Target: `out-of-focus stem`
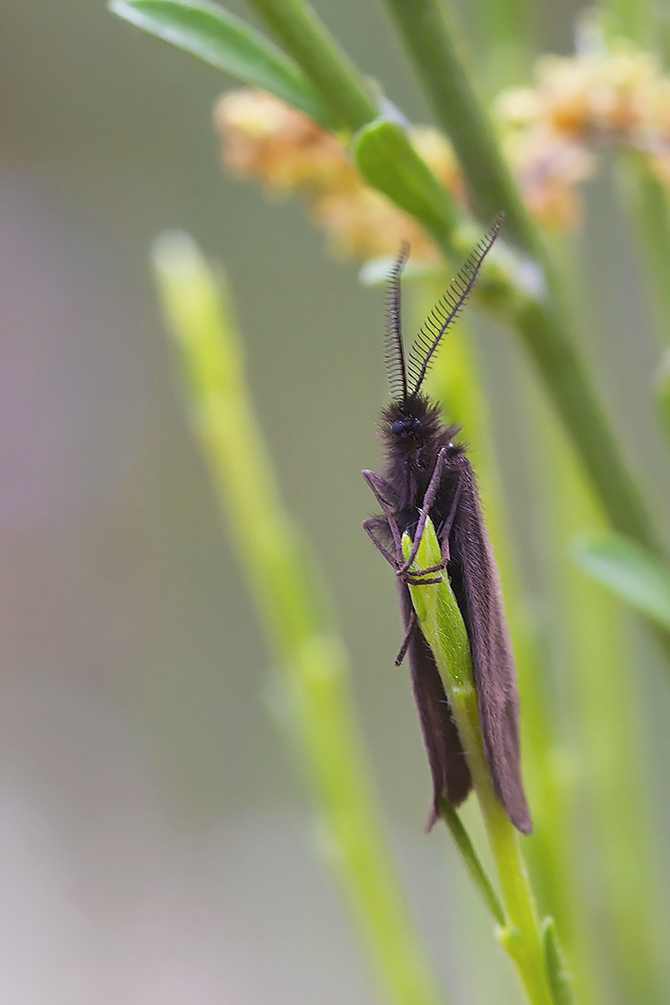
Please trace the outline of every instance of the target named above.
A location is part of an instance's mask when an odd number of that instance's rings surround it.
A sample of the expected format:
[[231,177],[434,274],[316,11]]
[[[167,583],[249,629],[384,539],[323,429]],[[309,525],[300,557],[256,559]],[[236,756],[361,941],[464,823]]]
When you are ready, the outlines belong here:
[[471,85],[445,7],[436,0],[385,0],[432,106],[438,124],[450,138],[463,171],[468,190],[478,215],[483,222],[492,219],[502,210],[506,212],[505,233],[507,238],[543,264],[543,253],[538,236],[526,212],[481,101]]
[[311,781],[328,860],[341,884],[388,1001],[401,1005],[436,1005],[444,1001],[415,930],[395,870],[378,813],[368,760],[353,708],[346,655],[326,612],[322,588],[308,549],[286,513],[245,382],[242,356],[227,298],[191,239],[182,234],[165,236],[156,246],[154,257],[156,275],[169,327],[174,335],[189,390],[194,425],[208,459],[216,491],[230,522],[233,541],[254,595],[280,670],[287,700],[292,741],[299,751]]
[[648,0],[601,0],[599,7],[602,14],[606,33],[611,39],[628,38],[643,49],[656,40],[651,37],[654,24],[655,9]]
[[[598,882],[593,882],[601,900],[596,909],[598,917],[606,920],[608,939],[608,968],[621,995],[617,1000],[659,1005],[667,1000],[662,955],[663,914],[654,877],[654,850],[649,837],[653,832],[640,780],[646,778],[640,686],[635,668],[631,664],[626,620],[616,602],[572,565],[567,557],[568,544],[575,533],[602,522],[602,515],[543,407],[538,409],[536,427],[543,432],[540,446],[542,470],[548,475],[546,540],[560,542],[551,577],[565,603],[562,613],[562,655],[569,669],[571,685],[571,720],[577,711],[578,762],[584,765],[581,786],[587,797],[597,844]],[[577,872],[594,880],[592,862],[582,865],[576,861]]]
[[668,442],[670,445],[670,347],[665,351],[655,377],[655,387],[657,408],[661,426]]
[[612,526],[648,547],[657,554],[662,554],[663,550],[638,484],[633,477],[606,415],[601,399],[594,386],[584,360],[551,306],[534,302],[522,309],[517,318],[518,329],[524,344],[534,361],[547,391],[566,429],[569,439],[581,462],[584,473],[591,483]]
[[474,27],[478,66],[481,59],[485,62],[481,74],[487,93],[492,96],[505,87],[526,84],[530,77],[537,12],[534,4],[528,0],[480,0],[470,6]]
[[355,131],[378,115],[378,109],[364,80],[348,57],[311,8],[300,0],[248,0],[249,4],[265,22],[285,49],[297,62],[328,103],[344,128]]
[[646,269],[644,278],[649,289],[657,320],[657,325],[663,344],[670,345],[670,209],[666,189],[652,173],[646,159],[638,153],[628,151],[620,154],[619,175],[623,194],[630,207],[632,220]]

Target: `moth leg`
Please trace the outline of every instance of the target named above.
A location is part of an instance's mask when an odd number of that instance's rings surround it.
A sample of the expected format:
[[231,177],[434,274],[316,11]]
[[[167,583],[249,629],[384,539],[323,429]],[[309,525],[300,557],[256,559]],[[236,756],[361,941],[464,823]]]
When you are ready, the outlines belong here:
[[402,577],[402,581],[409,585],[424,586],[443,582],[442,576],[434,578],[423,578],[424,574],[428,574],[432,571],[437,570],[441,571],[444,567],[442,566],[437,566],[424,570],[419,570],[413,575],[406,574]]
[[378,550],[389,563],[397,570],[398,564],[398,560],[396,556],[392,555],[384,545],[379,541],[374,532],[374,529],[379,526],[379,518],[371,517],[362,522],[362,526]]
[[[420,575],[431,573],[446,568],[450,560],[449,540],[449,536],[456,512],[459,498],[463,482],[459,479],[457,483],[449,514],[438,530],[442,539],[441,544],[441,550],[442,562],[438,565],[436,565],[420,570]],[[435,582],[439,582],[439,580],[428,580],[424,579],[420,581],[425,585]]]
[[407,652],[413,631],[416,629],[418,619],[416,613],[412,607],[409,617],[408,626],[404,638],[397,656],[394,661],[395,666],[400,666],[402,663]]
[[[389,563],[397,570],[399,563],[397,558],[380,542],[375,533],[375,529],[386,522],[379,518],[371,517],[362,522],[363,528],[371,539],[377,549]],[[411,585],[426,585],[441,583],[441,578],[429,579],[423,578],[424,571],[429,572],[433,570],[430,569],[426,570],[421,570],[415,574],[408,573],[403,577],[403,581]]]
[[[444,461],[446,457],[447,447],[442,447],[438,454],[434,470],[432,475],[421,507],[419,520],[410,552],[404,563],[397,571],[398,575],[404,577],[416,557],[424,530],[429,512],[435,500],[439,486]],[[428,572],[437,571],[444,567],[445,562],[421,571]]]
[[463,483],[460,477],[457,482],[449,514],[443,523],[441,529],[444,541],[448,543],[448,539],[456,513],[457,506]]
[[395,493],[389,483],[372,471],[366,469],[361,472],[365,480],[379,504],[386,519],[391,532],[396,550],[396,558],[393,563],[397,570],[402,551],[400,531],[392,512],[391,504],[382,493],[385,489],[392,499]]

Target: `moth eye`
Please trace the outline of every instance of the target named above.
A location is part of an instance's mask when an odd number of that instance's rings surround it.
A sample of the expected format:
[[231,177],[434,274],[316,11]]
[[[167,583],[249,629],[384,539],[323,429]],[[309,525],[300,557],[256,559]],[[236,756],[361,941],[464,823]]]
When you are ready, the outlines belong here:
[[414,417],[404,417],[404,418],[396,420],[392,423],[391,428],[392,432],[396,435],[411,435],[420,425],[420,420]]

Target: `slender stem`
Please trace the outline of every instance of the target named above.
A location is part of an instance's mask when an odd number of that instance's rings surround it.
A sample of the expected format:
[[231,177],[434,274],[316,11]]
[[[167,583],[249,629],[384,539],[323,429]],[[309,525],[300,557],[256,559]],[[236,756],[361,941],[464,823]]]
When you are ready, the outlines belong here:
[[477,855],[472,842],[457,812],[445,799],[440,799],[440,812],[462,857],[468,871],[475,885],[480,892],[485,903],[498,926],[505,926],[505,914],[497,895]]
[[[533,815],[533,833],[524,845],[541,908],[555,917],[574,978],[575,991],[580,1003],[594,1003],[598,998],[597,981],[585,931],[582,891],[575,880],[569,823],[569,798],[558,746],[555,720],[547,692],[546,654],[540,653],[539,630],[525,603],[503,508],[504,498],[491,437],[490,416],[479,371],[475,360],[466,318],[450,333],[449,350],[439,357],[429,377],[429,392],[442,402],[449,422],[458,422],[468,445],[468,455],[476,472],[487,526],[500,574],[506,612],[516,663],[521,706],[521,729],[524,778]],[[419,313],[422,319],[443,289],[444,283],[423,304]],[[533,429],[537,418],[529,409],[527,413]]]
[[651,293],[651,300],[655,307],[657,325],[663,344],[670,345],[670,283],[668,279],[670,272],[670,209],[666,190],[659,180],[652,174],[647,161],[641,154],[632,151],[620,152],[618,167],[622,193],[629,207],[633,225],[646,268],[644,277]]
[[648,48],[650,41],[656,41],[651,37],[654,24],[655,5],[649,0],[601,0],[599,7],[602,14],[607,35],[613,39],[628,38],[642,48]]
[[517,315],[519,335],[533,358],[543,382],[565,427],[572,444],[612,526],[648,547],[657,554],[664,554],[644,499],[618,443],[584,361],[575,344],[567,336],[567,330],[558,312],[545,303],[529,302]]
[[[494,793],[482,745],[475,685],[467,633],[455,598],[445,575],[439,584],[410,586],[413,604],[423,632],[433,652],[465,753],[499,876],[507,922],[498,932],[501,943],[516,966],[531,1005],[554,1005],[546,971],[542,934],[528,871],[521,852],[519,836]],[[432,523],[428,519],[413,569],[429,568],[440,561],[441,553]],[[406,558],[412,547],[411,539],[406,534],[403,539],[403,551]]]
[[666,438],[668,445],[670,445],[670,348],[665,351],[656,373],[655,382],[655,393],[658,417],[664,434]]
[[[449,694],[453,712],[465,750],[477,797],[480,806],[499,877],[508,923],[498,932],[501,943],[517,967],[529,999],[535,1005],[552,1002],[552,995],[548,984],[540,924],[527,868],[520,846],[520,838],[494,793],[484,756],[479,728],[476,693],[473,686],[469,693]],[[437,660],[441,676],[450,675],[446,665]]]
[[277,39],[300,66],[328,103],[344,127],[354,132],[379,114],[378,109],[364,80],[348,57],[311,8],[300,0],[248,0],[249,5],[262,17]]
[[525,84],[530,77],[537,13],[535,6],[530,0],[479,0],[470,6],[478,57],[478,68],[482,59],[484,63],[479,75],[486,87],[487,94],[493,95],[505,87]]
[[227,512],[243,570],[248,578],[281,672],[288,733],[310,778],[320,825],[320,844],[343,889],[388,1001],[400,1005],[436,1005],[444,1000],[410,916],[380,820],[366,752],[354,710],[346,655],[329,619],[320,579],[305,545],[285,510],[245,381],[241,353],[227,303],[197,248],[186,235],[168,235],[156,246],[155,267],[168,322],[174,334],[190,391],[194,424],[206,454],[222,507]]
[[580,572],[567,558],[567,544],[578,530],[602,524],[602,517],[546,410],[537,403],[535,428],[541,433],[542,470],[547,471],[545,540],[556,542],[554,555],[548,555],[549,575],[566,607],[559,614],[565,665],[560,670],[571,683],[570,728],[578,731],[579,760],[590,767],[581,781],[591,809],[598,851],[597,860],[586,868],[599,896],[598,915],[603,919],[609,957],[608,968],[626,1001],[657,1005],[668,1000],[661,935],[667,928],[663,900],[653,876],[658,875],[657,851],[654,847],[652,817],[640,780],[648,777],[640,672],[631,656],[630,621],[614,599]]
[[506,214],[505,232],[507,237],[540,262],[544,257],[538,236],[526,212],[482,103],[470,82],[452,24],[448,21],[445,7],[436,0],[385,0],[401,35],[420,80],[432,105],[437,123],[449,136],[461,165],[475,210],[482,221],[492,220],[503,208]]

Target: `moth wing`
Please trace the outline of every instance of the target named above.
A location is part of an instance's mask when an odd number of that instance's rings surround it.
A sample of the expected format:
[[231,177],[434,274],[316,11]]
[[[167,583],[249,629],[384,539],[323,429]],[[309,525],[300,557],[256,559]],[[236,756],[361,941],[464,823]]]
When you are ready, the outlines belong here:
[[532,824],[524,792],[520,766],[519,707],[515,665],[505,616],[498,572],[485,525],[474,474],[467,457],[460,455],[450,463],[458,465],[459,494],[456,514],[449,534],[450,556],[448,571],[469,637],[477,695],[483,747],[494,790],[513,824],[523,833],[531,833]]
[[[463,749],[439,672],[430,648],[417,624],[412,632],[407,651],[414,697],[433,782],[433,805],[426,829],[431,828],[440,814],[440,800],[445,797],[455,808],[464,801],[471,788],[471,779]],[[406,631],[413,611],[410,594],[406,584],[399,582],[401,613]]]

